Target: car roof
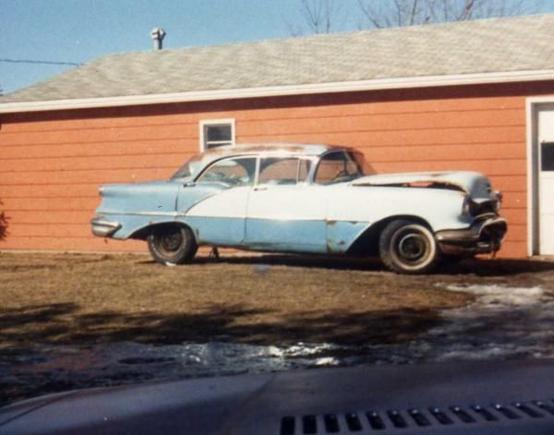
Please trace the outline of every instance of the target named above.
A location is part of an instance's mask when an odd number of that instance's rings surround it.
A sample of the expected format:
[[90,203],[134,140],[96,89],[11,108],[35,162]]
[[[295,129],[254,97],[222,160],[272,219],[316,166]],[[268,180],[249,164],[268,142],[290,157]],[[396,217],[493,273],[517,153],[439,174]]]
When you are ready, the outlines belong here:
[[285,155],[308,156],[319,156],[329,151],[337,150],[349,150],[349,147],[321,144],[307,144],[285,143],[265,143],[261,144],[238,144],[231,146],[219,147],[202,153],[202,156],[208,160],[212,160],[212,157],[221,158],[221,157],[230,156],[241,154],[253,154],[262,156],[266,155],[271,156],[283,154]]
[[294,156],[297,157],[318,157],[330,151],[354,151],[350,148],[345,146],[340,146],[321,144],[274,143],[261,143],[256,144],[237,144],[230,146],[222,146],[204,152],[194,157],[200,172],[209,165],[218,160],[227,157],[239,156],[282,157]]

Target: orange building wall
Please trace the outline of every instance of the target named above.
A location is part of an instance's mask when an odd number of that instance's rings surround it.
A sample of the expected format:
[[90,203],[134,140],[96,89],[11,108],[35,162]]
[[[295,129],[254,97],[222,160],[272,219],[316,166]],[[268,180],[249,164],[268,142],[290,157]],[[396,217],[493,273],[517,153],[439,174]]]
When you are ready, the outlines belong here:
[[531,84],[460,87],[275,98],[86,110],[0,115],[0,206],[8,220],[7,237],[0,241],[0,249],[107,251],[145,250],[145,243],[109,241],[91,237],[89,222],[99,201],[97,189],[100,184],[166,178],[186,159],[199,150],[199,120],[235,118],[237,143],[276,141],[339,144],[353,146],[364,152],[368,161],[376,172],[434,170],[476,170],[491,176],[494,186],[505,193],[503,213],[508,219],[510,228],[502,256],[526,256],[526,156],[525,97],[533,95],[554,94],[554,82]]

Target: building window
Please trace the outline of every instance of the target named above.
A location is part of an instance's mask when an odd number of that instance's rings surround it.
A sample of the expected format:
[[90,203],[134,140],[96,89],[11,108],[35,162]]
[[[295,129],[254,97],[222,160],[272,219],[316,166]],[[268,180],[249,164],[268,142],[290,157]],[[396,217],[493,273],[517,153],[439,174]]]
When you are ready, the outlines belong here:
[[234,119],[227,119],[223,120],[208,120],[200,122],[200,142],[201,150],[203,151],[214,148],[224,146],[232,146],[235,142],[235,124]]
[[541,171],[554,171],[554,142],[541,142]]

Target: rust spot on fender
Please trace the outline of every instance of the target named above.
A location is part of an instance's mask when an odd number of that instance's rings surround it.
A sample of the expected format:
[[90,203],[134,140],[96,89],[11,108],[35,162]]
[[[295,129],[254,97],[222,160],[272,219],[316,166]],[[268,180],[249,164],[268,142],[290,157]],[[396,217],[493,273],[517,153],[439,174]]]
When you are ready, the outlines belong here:
[[[337,224],[338,224],[339,221],[335,220],[327,220],[326,223],[327,226],[333,226]],[[343,221],[343,223],[347,223],[353,225],[355,225],[361,222],[359,221]]]

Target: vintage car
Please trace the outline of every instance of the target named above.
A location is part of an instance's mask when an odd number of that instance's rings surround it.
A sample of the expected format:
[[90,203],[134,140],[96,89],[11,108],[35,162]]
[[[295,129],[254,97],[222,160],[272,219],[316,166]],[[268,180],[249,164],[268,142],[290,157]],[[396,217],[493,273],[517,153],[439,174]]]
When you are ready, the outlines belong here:
[[169,180],[142,183],[105,185],[100,188],[101,202],[91,223],[93,235],[103,237],[146,240],[153,258],[160,263],[171,265],[191,262],[200,244],[270,252],[367,256],[378,255],[388,268],[401,273],[424,273],[433,269],[442,258],[453,259],[484,253],[496,253],[508,228],[506,221],[498,215],[502,195],[492,190],[489,180],[481,174],[473,172],[443,172],[388,174],[371,174],[361,154],[349,148],[321,145],[272,144],[268,145],[247,145],[218,148],[191,158]]

